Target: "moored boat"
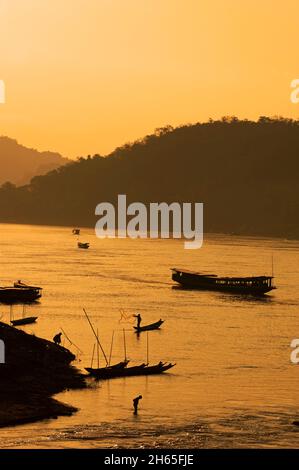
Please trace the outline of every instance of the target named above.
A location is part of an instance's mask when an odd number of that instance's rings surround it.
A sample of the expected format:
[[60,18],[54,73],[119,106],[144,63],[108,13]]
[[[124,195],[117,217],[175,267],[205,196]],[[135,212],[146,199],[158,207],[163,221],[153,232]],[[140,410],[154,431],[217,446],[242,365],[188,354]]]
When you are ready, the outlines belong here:
[[122,361],[113,365],[108,366],[100,368],[86,367],[85,369],[89,374],[90,375],[95,377],[101,374],[105,373],[105,371],[109,370],[113,370],[117,369],[117,370],[125,368],[129,362],[129,360],[126,360]]
[[38,317],[25,317],[27,318],[22,318],[14,320],[11,320],[11,324],[14,326],[18,326],[30,324],[35,323]]
[[242,294],[262,295],[276,288],[272,283],[273,276],[262,276],[240,277],[220,277],[214,274],[207,274],[184,269],[172,268],[172,279],[185,288],[207,290],[212,290],[223,291]]
[[41,294],[42,288],[38,287],[28,286],[18,286],[14,285],[13,287],[0,287],[0,302],[5,303],[24,303],[33,302],[37,300],[41,297],[42,293]]
[[35,323],[38,317],[36,316],[27,316],[25,315],[26,311],[26,307],[24,303],[23,308],[22,316],[20,318],[16,319],[14,318],[13,311],[13,307],[11,304],[10,309],[10,323],[14,326],[18,326],[30,324]]
[[154,365],[149,365],[144,363],[137,366],[126,367],[117,369],[118,368],[104,368],[97,373],[93,375],[96,379],[101,380],[105,380],[115,378],[127,377],[131,376],[135,376],[160,374],[166,371],[175,366],[175,363],[166,363],[160,362]]
[[164,320],[160,319],[160,320],[154,323],[138,327],[134,326],[135,332],[138,333],[143,331],[147,331],[152,330],[159,329],[160,327],[164,322]]

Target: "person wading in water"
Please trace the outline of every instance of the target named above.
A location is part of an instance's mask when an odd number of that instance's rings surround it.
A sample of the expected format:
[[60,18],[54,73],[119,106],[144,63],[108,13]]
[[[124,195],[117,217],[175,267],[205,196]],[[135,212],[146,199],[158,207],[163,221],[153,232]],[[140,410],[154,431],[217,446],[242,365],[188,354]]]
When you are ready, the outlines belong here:
[[140,399],[142,399],[142,395],[141,395],[137,396],[137,397],[133,399],[134,415],[137,415],[138,411],[138,407]]

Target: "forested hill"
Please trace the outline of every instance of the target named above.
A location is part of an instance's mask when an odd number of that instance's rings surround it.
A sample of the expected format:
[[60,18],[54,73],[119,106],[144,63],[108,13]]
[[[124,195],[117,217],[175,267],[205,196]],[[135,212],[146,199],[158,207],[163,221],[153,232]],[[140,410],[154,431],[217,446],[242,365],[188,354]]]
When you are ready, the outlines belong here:
[[230,118],[174,128],[169,127],[163,128],[137,142],[118,148],[107,157],[96,156],[84,158],[41,176],[34,177],[29,185],[17,188],[6,183],[0,190],[0,221],[7,222],[94,226],[97,218],[93,213],[97,204],[106,201],[115,202],[118,194],[127,194],[128,202],[204,202],[204,232],[229,232],[243,234],[269,235],[299,238],[299,121],[262,117],[256,122]]
[[10,182],[19,186],[29,183],[32,177],[46,173],[67,163],[69,161],[57,153],[48,151],[40,152],[35,149],[28,148],[20,144],[15,140],[4,136],[0,136],[0,185],[6,182]]

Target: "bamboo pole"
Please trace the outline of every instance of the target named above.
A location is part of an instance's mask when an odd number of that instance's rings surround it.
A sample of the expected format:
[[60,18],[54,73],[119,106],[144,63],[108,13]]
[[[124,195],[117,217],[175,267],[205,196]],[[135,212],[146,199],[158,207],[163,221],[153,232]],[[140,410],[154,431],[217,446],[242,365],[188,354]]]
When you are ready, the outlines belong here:
[[[97,367],[99,370],[99,345],[97,341]],[[97,330],[97,339],[98,337],[98,328]]]
[[125,329],[123,329],[123,334],[124,344],[124,348],[125,360],[127,360],[127,357],[126,344]]
[[91,369],[93,365],[94,356],[95,346],[96,345],[94,342],[92,355],[91,364]]
[[114,334],[114,330],[113,330],[111,342],[110,352],[109,356],[109,360],[108,364],[110,367],[111,362],[112,352],[113,344]]
[[72,342],[66,333],[63,329],[64,328],[60,327],[61,330],[64,335],[71,345],[75,346],[76,349],[81,353],[82,353],[82,351],[76,344]]
[[99,346],[100,347],[106,362],[106,365],[108,365],[108,360],[106,355],[99,340],[98,336],[97,336],[93,326],[89,318],[85,309],[83,307],[83,310],[91,328],[94,335],[96,339]]
[[149,339],[148,330],[147,333],[147,364],[149,364]]

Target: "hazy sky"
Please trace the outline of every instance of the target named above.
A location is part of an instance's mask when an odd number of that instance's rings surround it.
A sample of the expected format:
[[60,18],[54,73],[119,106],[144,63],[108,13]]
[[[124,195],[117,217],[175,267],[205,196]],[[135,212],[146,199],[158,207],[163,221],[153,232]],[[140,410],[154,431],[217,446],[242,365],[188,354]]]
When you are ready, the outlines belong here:
[[299,76],[298,32],[299,24],[299,0],[0,0],[0,77],[6,84],[6,104],[0,104],[0,134],[16,138],[25,145],[44,150],[56,150],[69,157],[97,153],[106,154],[115,147],[150,133],[156,128],[168,124],[175,125],[228,115],[251,118],[261,115],[279,115],[299,117],[299,106],[290,102],[290,82]]

